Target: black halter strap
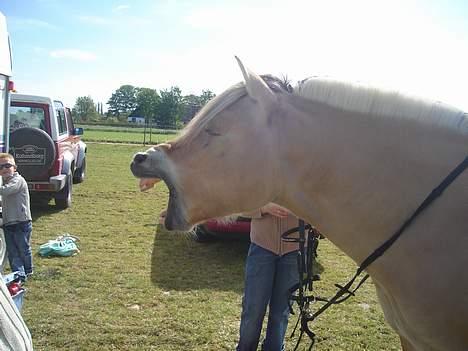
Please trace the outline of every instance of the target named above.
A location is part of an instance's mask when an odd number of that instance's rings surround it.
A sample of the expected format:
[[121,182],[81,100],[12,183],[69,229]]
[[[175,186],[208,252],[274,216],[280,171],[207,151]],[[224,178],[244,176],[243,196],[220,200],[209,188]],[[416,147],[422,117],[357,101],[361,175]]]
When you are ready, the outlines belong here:
[[[300,314],[298,321],[294,330],[295,331],[300,320],[301,324],[300,333],[296,346],[295,351],[298,347],[304,332],[311,338],[311,344],[308,350],[311,350],[315,341],[315,334],[309,328],[308,323],[312,321],[332,305],[343,302],[353,295],[368,278],[368,273],[363,277],[354,289],[350,290],[355,281],[365,269],[386,252],[410,225],[418,215],[424,211],[430,204],[440,196],[443,192],[468,166],[468,155],[425,199],[413,213],[400,227],[394,234],[368,256],[361,264],[352,278],[343,286],[336,284],[334,285],[339,289],[333,297],[329,299],[322,298],[311,295],[313,289],[312,284],[314,275],[312,270],[313,265],[310,260],[315,258],[316,252],[309,253],[307,265],[304,260],[305,250],[305,229],[309,229],[309,237],[314,227],[308,225],[304,226],[304,222],[299,219],[299,227],[293,228],[282,234],[282,239],[288,241],[299,242],[299,260],[298,264],[299,276],[299,284],[291,288],[291,300],[297,302],[299,306]],[[309,304],[316,301],[325,302],[314,314],[309,309]],[[295,232],[299,232],[299,238],[291,238],[290,235]],[[305,294],[304,287],[308,286],[309,291],[309,295]],[[307,278],[304,279],[304,273],[307,273]],[[298,289],[298,295],[293,294]],[[316,251],[317,244],[313,244]]]
[[392,246],[394,242],[398,239],[406,228],[412,223],[414,219],[430,205],[435,199],[439,197],[448,186],[468,167],[468,156],[430,193],[416,210],[390,238],[380,246],[370,255],[363,261],[359,268],[357,272],[361,273],[364,270],[373,262],[383,254],[386,250]]

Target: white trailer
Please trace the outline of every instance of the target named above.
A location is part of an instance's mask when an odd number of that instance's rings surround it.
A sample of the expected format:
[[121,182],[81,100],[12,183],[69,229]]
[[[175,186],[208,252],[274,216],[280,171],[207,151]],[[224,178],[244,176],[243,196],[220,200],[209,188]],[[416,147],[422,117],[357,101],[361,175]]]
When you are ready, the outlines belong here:
[[10,43],[7,29],[5,16],[0,11],[0,151],[5,153],[8,149],[8,137],[9,115],[8,111],[9,107],[9,93],[11,89],[12,64]]
[[[6,247],[3,233],[3,229],[0,229],[0,350],[31,351],[33,350],[32,342],[30,333],[25,323],[14,302],[1,274],[5,260],[6,252]],[[5,153],[8,149],[9,121],[9,112],[12,68],[11,51],[5,16],[0,11],[0,151]]]

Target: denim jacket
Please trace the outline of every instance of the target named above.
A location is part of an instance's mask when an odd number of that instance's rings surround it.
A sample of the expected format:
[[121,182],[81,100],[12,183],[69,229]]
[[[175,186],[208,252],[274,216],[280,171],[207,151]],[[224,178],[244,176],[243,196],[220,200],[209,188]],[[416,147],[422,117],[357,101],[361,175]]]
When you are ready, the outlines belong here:
[[3,225],[7,225],[21,222],[32,221],[30,209],[30,198],[27,183],[23,177],[19,173],[15,172],[10,178],[3,179],[4,183],[0,188],[0,195],[2,198]]

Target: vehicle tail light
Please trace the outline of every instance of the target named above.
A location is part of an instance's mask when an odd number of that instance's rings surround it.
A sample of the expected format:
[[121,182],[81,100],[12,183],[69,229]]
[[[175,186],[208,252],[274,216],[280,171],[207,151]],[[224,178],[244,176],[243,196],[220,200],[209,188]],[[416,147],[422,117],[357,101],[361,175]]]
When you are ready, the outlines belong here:
[[34,184],[34,190],[54,190],[54,186],[51,184]]
[[8,90],[12,92],[16,92],[14,85],[14,82],[13,81],[9,81],[8,84]]
[[54,142],[57,154],[57,156],[52,168],[50,176],[51,175],[53,176],[61,174],[63,163],[63,158],[61,155],[60,149],[57,142]]

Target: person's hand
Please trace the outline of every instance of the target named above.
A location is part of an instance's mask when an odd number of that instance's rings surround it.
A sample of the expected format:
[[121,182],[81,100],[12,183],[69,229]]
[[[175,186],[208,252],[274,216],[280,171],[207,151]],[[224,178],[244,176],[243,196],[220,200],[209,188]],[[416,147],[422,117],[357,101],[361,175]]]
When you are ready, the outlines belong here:
[[274,203],[269,203],[261,208],[261,212],[263,213],[267,213],[280,218],[286,218],[290,213],[290,211],[283,207]]

